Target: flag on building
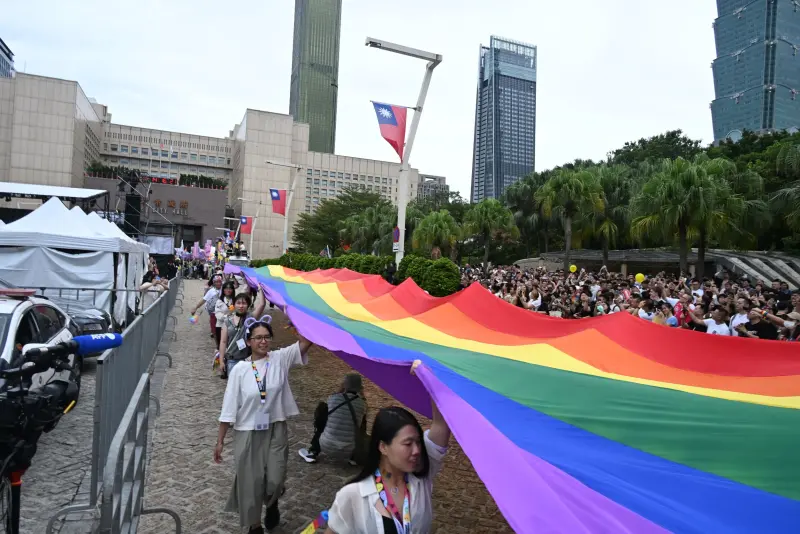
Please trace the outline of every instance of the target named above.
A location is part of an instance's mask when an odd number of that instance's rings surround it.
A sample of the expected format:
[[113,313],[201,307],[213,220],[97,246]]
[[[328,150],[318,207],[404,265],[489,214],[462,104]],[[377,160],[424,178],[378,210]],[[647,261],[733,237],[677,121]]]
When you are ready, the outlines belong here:
[[372,101],[376,113],[382,137],[394,148],[402,161],[403,157],[406,129],[406,124],[407,108],[400,106],[396,106]]
[[252,217],[246,216],[242,216],[240,219],[240,226],[239,233],[243,235],[252,233]]
[[286,216],[286,189],[270,189],[270,194],[271,196],[273,213],[280,214]]

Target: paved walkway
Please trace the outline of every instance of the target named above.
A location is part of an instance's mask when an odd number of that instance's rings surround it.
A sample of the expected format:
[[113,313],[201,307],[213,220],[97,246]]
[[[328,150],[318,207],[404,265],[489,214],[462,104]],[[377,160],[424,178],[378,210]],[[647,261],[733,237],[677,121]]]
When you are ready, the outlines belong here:
[[[204,320],[192,327],[184,317],[179,319],[177,329],[178,341],[172,344],[173,367],[167,372],[161,397],[162,414],[155,421],[152,453],[145,496],[145,507],[168,506],[180,513],[186,533],[240,533],[237,516],[222,511],[233,479],[231,438],[227,440],[222,465],[214,464],[212,456],[218,428],[217,420],[226,383],[211,372],[212,343]],[[349,466],[322,461],[317,464],[307,464],[296,453],[299,448],[306,446],[313,430],[312,415],[316,403],[338,388],[344,375],[350,368],[328,352],[316,347],[310,351],[310,365],[291,371],[290,382],[302,414],[289,422],[290,451],[286,494],[281,500],[282,523],[273,533],[294,533],[307,526],[320,510],[329,507],[336,492],[357,470]],[[434,532],[444,533],[459,532],[500,534],[511,531],[464,455],[453,441],[444,470],[436,482],[434,494],[435,515]],[[144,516],[138,532],[149,534],[165,534],[175,528],[170,519],[163,516]],[[397,403],[367,380],[365,387],[372,417],[378,407]],[[294,342],[294,335],[284,328],[286,321],[282,313],[274,311],[276,336],[272,347],[277,348]],[[188,280],[184,282],[185,310],[202,295],[203,282]]]

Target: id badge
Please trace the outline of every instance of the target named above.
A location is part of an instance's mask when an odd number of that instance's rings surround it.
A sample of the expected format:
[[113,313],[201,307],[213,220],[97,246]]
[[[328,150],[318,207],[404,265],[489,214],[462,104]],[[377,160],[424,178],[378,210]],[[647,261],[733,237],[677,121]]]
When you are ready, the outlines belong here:
[[241,339],[238,339],[236,343],[239,350],[243,350],[246,348],[246,344],[245,340],[240,338]]
[[255,430],[258,431],[269,430],[270,418],[269,413],[262,406],[262,411],[257,412],[255,419]]

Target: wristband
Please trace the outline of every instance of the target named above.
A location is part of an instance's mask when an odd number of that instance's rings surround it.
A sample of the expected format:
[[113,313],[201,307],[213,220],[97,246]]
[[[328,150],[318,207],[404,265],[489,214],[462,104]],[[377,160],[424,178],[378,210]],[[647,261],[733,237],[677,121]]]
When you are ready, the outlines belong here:
[[765,310],[763,311],[762,312],[762,317],[766,319],[768,314],[769,313]]

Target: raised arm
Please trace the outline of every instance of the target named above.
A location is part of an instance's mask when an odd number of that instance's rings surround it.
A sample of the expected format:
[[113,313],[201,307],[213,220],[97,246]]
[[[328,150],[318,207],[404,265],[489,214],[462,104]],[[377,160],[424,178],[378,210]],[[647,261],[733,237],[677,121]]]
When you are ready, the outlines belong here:
[[254,304],[254,308],[253,317],[262,317],[266,304],[267,300],[264,291],[264,289],[259,286],[259,289],[256,296],[256,301]]
[[298,333],[299,348],[302,356],[304,357],[313,344],[310,340],[307,339],[303,336]]
[[[427,437],[436,445],[441,448],[447,448],[451,433],[448,425],[439,410],[435,402],[432,399],[431,403],[432,409],[432,424]],[[419,360],[415,360],[412,364],[411,373],[416,375],[416,369],[423,363]]]

